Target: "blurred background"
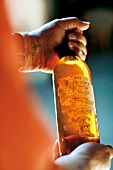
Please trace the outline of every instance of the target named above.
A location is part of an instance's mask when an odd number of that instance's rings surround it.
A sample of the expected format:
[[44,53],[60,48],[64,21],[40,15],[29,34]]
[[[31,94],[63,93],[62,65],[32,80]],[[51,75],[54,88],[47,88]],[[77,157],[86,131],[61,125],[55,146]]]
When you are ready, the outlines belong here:
[[[60,18],[64,17],[75,16],[82,20],[89,21],[91,24],[90,28],[84,33],[87,39],[88,43],[87,47],[88,53],[86,61],[90,68],[92,75],[95,98],[99,127],[101,142],[105,144],[113,145],[113,5],[111,0],[104,1],[94,0],[96,1],[91,0],[91,5],[88,0],[28,0],[5,0],[8,15],[13,26],[14,31],[30,31],[38,28],[47,22],[56,18]],[[28,83],[30,83],[34,86],[35,93],[40,99],[44,108],[52,129],[53,129],[56,137],[57,137],[56,128],[56,122],[55,111],[53,90],[52,75],[50,74],[39,72],[33,73],[27,73],[26,75],[28,78]],[[112,165],[111,170],[113,170],[113,160]]]

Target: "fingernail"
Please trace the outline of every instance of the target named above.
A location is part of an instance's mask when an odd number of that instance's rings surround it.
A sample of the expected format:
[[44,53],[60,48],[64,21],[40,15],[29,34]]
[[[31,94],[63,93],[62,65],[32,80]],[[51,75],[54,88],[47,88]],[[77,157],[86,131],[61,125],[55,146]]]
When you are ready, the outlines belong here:
[[85,61],[85,57],[82,57],[82,60]]
[[83,23],[88,24],[90,24],[90,22],[84,21],[83,22]]

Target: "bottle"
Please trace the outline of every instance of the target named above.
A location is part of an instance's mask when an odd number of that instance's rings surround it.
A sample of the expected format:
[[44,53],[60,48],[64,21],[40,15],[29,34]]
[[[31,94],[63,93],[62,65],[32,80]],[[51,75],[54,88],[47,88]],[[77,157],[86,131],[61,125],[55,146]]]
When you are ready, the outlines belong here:
[[[57,129],[59,144],[60,155],[63,155],[68,154],[75,148],[79,145],[86,142],[100,142],[98,123],[96,111],[95,101],[93,87],[92,82],[92,78],[90,70],[87,64],[78,57],[76,56],[66,56],[62,58],[61,58],[55,68],[53,74],[53,83],[54,97],[56,113]],[[63,142],[63,140],[68,141],[69,137],[72,142],[70,142],[70,145],[65,143],[65,148]]]

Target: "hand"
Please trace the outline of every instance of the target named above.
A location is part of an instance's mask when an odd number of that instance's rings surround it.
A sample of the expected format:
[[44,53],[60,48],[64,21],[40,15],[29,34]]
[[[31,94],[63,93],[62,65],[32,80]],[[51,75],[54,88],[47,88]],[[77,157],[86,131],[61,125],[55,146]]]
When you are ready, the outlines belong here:
[[[71,49],[69,50],[74,51],[75,55],[79,56],[80,57],[84,60],[85,60],[87,54],[87,50],[86,47],[87,43],[86,39],[83,35],[83,31],[88,29],[89,27],[89,22],[80,21],[78,18],[74,17],[70,17],[68,18],[56,19],[44,25],[40,28],[36,30],[29,32],[28,34],[27,41],[29,36],[31,45],[30,46],[26,46],[26,62],[24,68],[24,69],[29,70],[35,70],[40,69],[45,70],[49,72],[52,72],[55,66],[59,60],[59,55],[66,55],[65,51]],[[31,55],[28,53],[31,53],[32,58],[28,57]],[[64,54],[61,52],[64,51]]]
[[53,152],[53,156],[55,161],[55,164],[59,166],[63,170],[110,170],[111,162],[112,157],[113,159],[113,148],[110,146],[101,144],[94,142],[88,142],[80,145],[74,150],[69,154],[64,156],[62,156],[60,157],[58,146],[58,141],[56,141]]

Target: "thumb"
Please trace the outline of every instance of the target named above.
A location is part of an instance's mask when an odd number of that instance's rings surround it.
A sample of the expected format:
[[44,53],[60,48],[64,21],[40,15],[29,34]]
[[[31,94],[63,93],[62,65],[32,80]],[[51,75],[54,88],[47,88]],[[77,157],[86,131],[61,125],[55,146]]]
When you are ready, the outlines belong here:
[[66,17],[68,18],[63,18],[59,20],[59,22],[60,20],[59,25],[65,29],[66,30],[71,30],[76,29],[82,31],[87,30],[89,28],[90,24],[90,22],[82,21],[80,20],[76,17]]

